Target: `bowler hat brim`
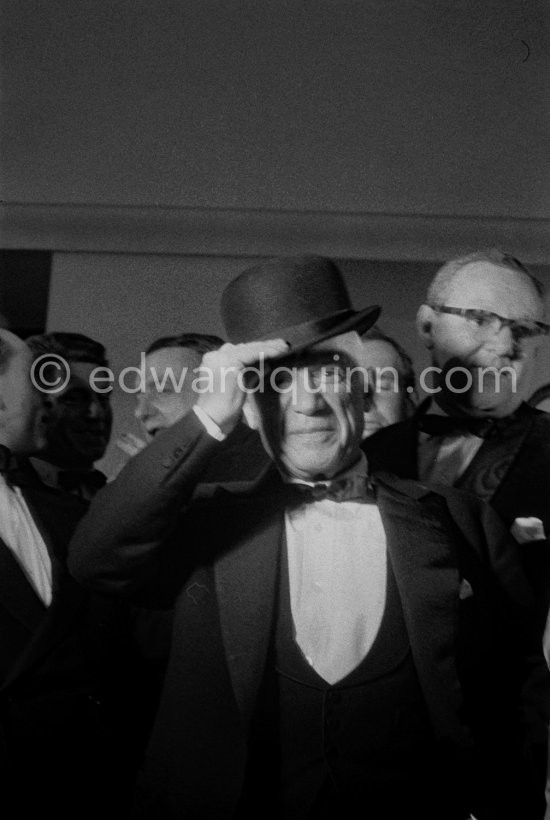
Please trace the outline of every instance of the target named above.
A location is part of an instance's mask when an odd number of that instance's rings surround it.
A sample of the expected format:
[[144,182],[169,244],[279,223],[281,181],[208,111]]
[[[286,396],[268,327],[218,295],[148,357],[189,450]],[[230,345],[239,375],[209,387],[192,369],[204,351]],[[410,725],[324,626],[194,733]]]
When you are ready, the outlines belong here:
[[357,312],[353,307],[341,272],[332,260],[326,257],[305,255],[270,259],[247,269],[229,283],[221,296],[221,314],[227,337],[234,344],[271,339],[284,339],[290,348],[281,355],[297,354],[325,340],[353,330],[362,333],[374,323],[381,312],[378,306],[369,306]]
[[270,338],[280,338],[288,343],[289,349],[278,356],[273,358],[280,358],[301,353],[317,344],[326,340],[343,334],[352,331],[362,334],[374,324],[380,315],[381,310],[380,306],[372,305],[360,311],[344,310],[323,318],[276,330],[270,333]]

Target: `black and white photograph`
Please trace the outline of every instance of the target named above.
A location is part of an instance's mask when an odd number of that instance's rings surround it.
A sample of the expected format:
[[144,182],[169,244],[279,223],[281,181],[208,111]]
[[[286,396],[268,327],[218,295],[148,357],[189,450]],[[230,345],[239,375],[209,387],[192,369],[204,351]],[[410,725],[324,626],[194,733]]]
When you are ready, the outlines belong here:
[[550,21],[549,0],[0,0],[0,815],[7,820],[411,820],[550,820]]

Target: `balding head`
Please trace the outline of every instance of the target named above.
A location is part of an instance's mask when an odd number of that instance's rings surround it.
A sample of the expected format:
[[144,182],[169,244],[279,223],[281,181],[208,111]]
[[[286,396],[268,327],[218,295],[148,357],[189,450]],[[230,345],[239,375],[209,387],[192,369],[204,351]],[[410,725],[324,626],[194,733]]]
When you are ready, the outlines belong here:
[[544,304],[541,286],[528,270],[515,258],[497,251],[482,252],[450,261],[436,275],[428,291],[427,302],[418,310],[417,325],[420,335],[431,354],[433,383],[431,391],[436,402],[448,413],[462,415],[504,417],[514,412],[530,392],[537,351],[549,328],[544,323]]

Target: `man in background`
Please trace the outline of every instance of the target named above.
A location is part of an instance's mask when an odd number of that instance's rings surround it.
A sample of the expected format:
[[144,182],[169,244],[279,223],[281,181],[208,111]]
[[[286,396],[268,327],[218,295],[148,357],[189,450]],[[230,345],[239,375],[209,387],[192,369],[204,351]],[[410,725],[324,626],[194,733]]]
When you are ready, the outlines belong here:
[[191,386],[195,377],[194,371],[200,366],[203,355],[207,352],[218,349],[223,343],[222,339],[212,334],[185,333],[162,337],[153,341],[145,350],[145,374],[143,390],[136,394],[135,416],[141,423],[146,434],[146,441],[130,433],[123,434],[117,441],[117,446],[128,455],[133,456],[142,449],[161,430],[172,425],[190,410],[197,398]]
[[22,817],[52,816],[64,820],[76,817],[94,820],[99,816],[119,819],[129,795],[135,762],[130,722],[125,722],[120,674],[127,643],[120,632],[119,608],[87,594],[69,575],[65,566],[66,546],[84,507],[77,498],[44,485],[32,470],[25,469],[25,458],[46,445],[46,420],[41,397],[31,383],[32,352],[22,340],[6,330],[0,330],[0,779],[2,783],[2,816],[10,820]]
[[[129,456],[134,456],[162,431],[168,428],[185,416],[196,402],[199,394],[193,387],[195,380],[200,377],[202,359],[205,354],[218,349],[223,343],[223,339],[210,334],[184,333],[179,335],[162,337],[152,342],[145,351],[145,367],[144,390],[136,394],[135,416],[141,422],[146,434],[145,441],[132,433],[123,434],[117,441],[117,446]],[[218,482],[238,482],[242,484],[255,479],[267,465],[267,460],[258,435],[241,419],[205,474],[202,484],[210,486]]]
[[110,393],[94,389],[91,374],[98,368],[108,368],[105,346],[83,334],[64,332],[51,332],[30,337],[26,340],[36,357],[45,368],[42,372],[45,386],[57,384],[55,380],[64,376],[62,359],[66,363],[68,379],[65,384],[60,383],[60,389],[44,393],[47,410],[47,444],[40,454],[32,459],[32,464],[41,479],[46,485],[68,491],[88,502],[107,479],[105,475],[94,467],[95,462],[102,458],[109,442],[112,424]]
[[370,436],[382,428],[406,419],[414,413],[417,399],[415,374],[411,358],[398,342],[384,333],[375,325],[362,335],[362,353],[361,364],[367,375],[364,398],[364,437]]
[[550,552],[544,539],[550,528],[550,416],[526,404],[540,346],[549,329],[544,320],[545,305],[542,286],[520,261],[495,249],[451,260],[442,267],[429,286],[425,303],[420,306],[417,317],[418,332],[432,357],[432,403],[411,420],[382,431],[365,444],[372,468],[389,470],[401,476],[452,485],[472,492],[490,503],[520,541],[528,541],[523,553],[529,575],[546,603],[550,592]]
[[[432,401],[428,411],[425,404],[414,418],[381,431],[365,441],[367,457],[373,470],[387,470],[401,476],[463,488],[490,503],[520,543],[524,568],[538,599],[541,621],[546,617],[550,598],[550,550],[546,537],[550,529],[550,415],[526,404],[540,346],[550,327],[546,324],[543,286],[518,259],[496,250],[478,252],[448,261],[435,275],[417,315],[418,332],[432,357]],[[544,753],[533,759],[533,779],[538,783],[544,779],[543,765]],[[541,751],[546,745],[546,738],[541,734],[533,742]],[[526,805],[525,812],[537,810]]]

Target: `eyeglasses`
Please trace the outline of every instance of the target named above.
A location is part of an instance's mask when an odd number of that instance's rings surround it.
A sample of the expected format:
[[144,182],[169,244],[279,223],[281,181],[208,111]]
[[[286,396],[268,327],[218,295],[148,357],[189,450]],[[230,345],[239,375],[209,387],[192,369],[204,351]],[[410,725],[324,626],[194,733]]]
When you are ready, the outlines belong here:
[[481,341],[487,340],[496,335],[506,326],[510,329],[514,341],[518,343],[528,339],[549,334],[550,326],[544,323],[531,320],[516,320],[503,317],[493,312],[471,308],[461,308],[442,305],[430,305],[435,312],[460,316],[467,321],[474,336]]

